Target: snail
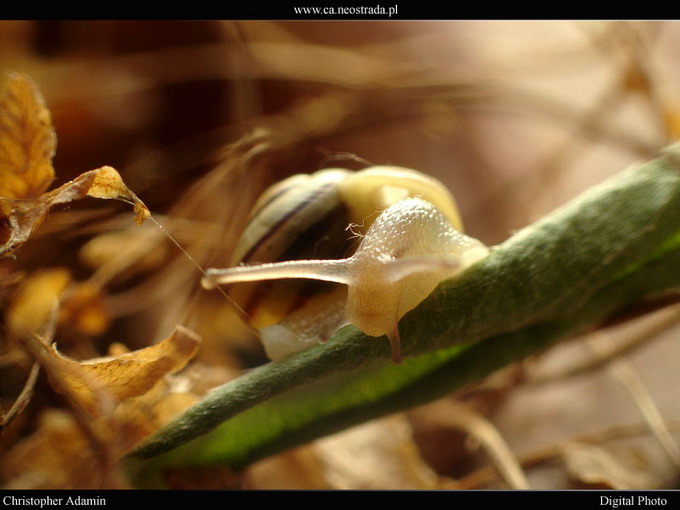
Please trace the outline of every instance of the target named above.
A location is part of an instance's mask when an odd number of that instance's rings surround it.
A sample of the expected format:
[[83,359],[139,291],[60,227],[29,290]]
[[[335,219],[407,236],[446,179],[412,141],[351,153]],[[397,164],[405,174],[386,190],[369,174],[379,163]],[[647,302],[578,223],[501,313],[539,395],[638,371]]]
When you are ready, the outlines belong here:
[[368,336],[389,338],[394,364],[402,361],[398,321],[428,296],[440,282],[457,274],[486,255],[489,251],[483,243],[462,233],[462,226],[454,199],[441,182],[414,170],[388,166],[377,166],[354,172],[340,169],[329,169],[310,174],[295,175],[269,188],[256,202],[245,230],[234,252],[230,268],[207,270],[202,281],[205,288],[231,283],[229,293],[251,319],[252,325],[259,330],[266,353],[272,359],[278,359],[327,339],[344,324],[351,323]]

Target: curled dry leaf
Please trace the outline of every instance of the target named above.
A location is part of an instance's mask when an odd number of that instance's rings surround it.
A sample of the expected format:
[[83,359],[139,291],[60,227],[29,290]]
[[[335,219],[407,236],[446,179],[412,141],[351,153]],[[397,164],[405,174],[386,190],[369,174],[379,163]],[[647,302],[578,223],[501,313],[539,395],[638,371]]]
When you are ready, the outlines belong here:
[[56,138],[53,128],[50,114],[38,89],[30,79],[22,75],[12,74],[4,94],[0,102],[0,196],[12,199],[26,199],[35,198],[46,190],[54,178],[52,162],[56,147]]
[[[179,370],[192,358],[198,347],[198,337],[180,326],[171,336],[153,346],[130,352],[115,344],[110,351],[112,356],[79,362],[65,357],[40,343],[42,356],[48,356],[51,362],[45,363],[50,376],[61,378],[57,387],[70,393],[70,400],[80,404],[90,411],[103,407],[94,401],[96,396],[114,394],[121,402],[107,414],[89,414],[86,418],[89,430],[89,435],[75,413],[66,410],[46,409],[41,413],[39,427],[8,451],[0,464],[0,474],[7,482],[6,488],[25,489],[47,489],[100,488],[111,484],[120,469],[117,460],[131,447],[151,432],[192,404],[199,398],[191,384],[177,388],[173,380],[182,376],[162,377]],[[108,457],[102,455],[102,445],[108,450]],[[93,437],[102,442],[98,445],[93,443]]]
[[29,200],[14,200],[0,196],[0,256],[7,255],[11,253],[28,240],[31,235],[42,224],[51,208],[60,204],[65,204],[88,197],[120,200],[133,204],[136,215],[136,222],[140,224],[150,217],[150,212],[143,203],[133,192],[129,190],[116,170],[108,166],[86,172],[86,173],[52,191],[42,194],[38,198]]
[[12,74],[4,95],[0,101],[0,256],[9,255],[26,241],[41,224],[52,207],[88,197],[122,200],[131,203],[135,209],[137,223],[141,223],[151,215],[142,202],[126,187],[117,171],[108,166],[90,171],[52,191],[45,192],[55,177],[52,161],[56,148],[56,136],[52,125],[51,116],[40,93],[31,80],[23,76]]
[[87,189],[85,194],[91,197],[103,199],[113,199],[126,201],[132,204],[136,214],[135,221],[140,224],[150,217],[150,212],[144,204],[124,183],[119,173],[113,168],[109,166],[105,166],[98,169],[85,173],[72,182],[74,182],[82,180]]
[[180,326],[171,335],[155,345],[113,357],[105,357],[79,361],[71,359],[61,354],[54,347],[49,351],[58,363],[59,373],[51,376],[60,377],[63,383],[60,387],[64,388],[88,411],[96,413],[98,406],[98,398],[101,393],[115,402],[142,395],[151,389],[164,376],[181,370],[197,352],[200,340],[193,332]]

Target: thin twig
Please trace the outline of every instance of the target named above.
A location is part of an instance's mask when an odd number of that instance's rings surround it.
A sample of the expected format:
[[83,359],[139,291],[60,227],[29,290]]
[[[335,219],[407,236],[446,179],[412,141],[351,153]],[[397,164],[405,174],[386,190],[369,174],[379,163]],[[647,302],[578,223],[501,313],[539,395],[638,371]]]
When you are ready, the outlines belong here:
[[22,390],[7,413],[0,418],[0,434],[2,434],[16,417],[26,408],[32,397],[34,388],[40,371],[40,363],[34,362],[31,368],[27,379]]
[[507,444],[498,430],[490,421],[464,404],[451,400],[446,400],[428,408],[428,414],[436,418],[443,423],[462,431],[478,441],[488,454],[493,464],[511,489],[528,489],[529,485],[522,469],[514,454]]
[[644,345],[657,336],[680,323],[680,305],[673,305],[657,313],[651,323],[624,342],[603,346],[584,360],[565,369],[548,374],[529,376],[525,384],[539,385],[562,381],[574,377],[590,373],[601,368],[616,359],[628,354]]
[[[680,469],[680,449],[670,433],[660,412],[651,395],[638,375],[625,360],[613,360],[609,365],[612,373],[626,390],[634,401],[638,409],[648,425],[652,433],[674,464]],[[603,335],[595,342],[591,342],[591,346],[595,351],[602,349],[602,345],[609,347],[612,339]]]
[[[545,448],[519,458],[520,465],[526,470],[556,459],[562,455],[566,446],[577,443],[600,444],[619,439],[644,435],[649,433],[649,426],[645,423],[615,426],[599,431],[587,433],[549,446]],[[472,489],[487,486],[497,480],[499,474],[495,467],[487,465],[480,468],[457,480],[442,481],[443,488]],[[680,422],[675,421],[668,424],[669,430],[680,431]]]

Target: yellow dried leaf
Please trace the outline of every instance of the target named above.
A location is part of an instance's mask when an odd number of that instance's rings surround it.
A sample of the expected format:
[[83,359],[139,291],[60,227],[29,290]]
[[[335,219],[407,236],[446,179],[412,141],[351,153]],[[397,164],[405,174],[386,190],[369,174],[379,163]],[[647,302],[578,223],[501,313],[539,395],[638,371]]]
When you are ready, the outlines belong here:
[[[202,393],[194,385],[196,375],[184,374],[164,378],[143,395],[123,401],[107,414],[76,418],[78,413],[46,408],[41,414],[38,425],[33,432],[24,438],[6,452],[0,465],[0,476],[6,481],[6,488],[23,489],[63,489],[101,487],[108,477],[110,484],[120,467],[118,460],[138,442],[190,406],[196,403]],[[188,358],[193,341],[174,341],[173,345],[160,345],[142,354],[153,355],[155,349],[157,355],[162,351],[171,356],[174,350],[178,356]],[[53,351],[40,344],[40,352],[54,362],[47,363],[52,371],[65,372],[66,368],[60,367],[62,357],[54,355]],[[136,356],[121,345],[113,344],[109,349],[109,353],[117,357]],[[197,367],[201,383],[212,376],[204,377],[203,367]]]
[[101,485],[102,472],[96,457],[77,423],[70,414],[62,410],[47,409],[42,414],[35,432],[19,443],[5,455],[0,466],[0,472],[8,484],[7,488],[24,490],[29,489],[51,489],[96,488]]
[[63,185],[32,200],[16,200],[0,197],[0,244],[0,256],[10,254],[21,245],[26,242],[34,231],[38,229],[52,207],[88,197],[121,200],[132,204],[136,213],[136,222],[140,224],[150,217],[150,212],[139,198],[130,190],[125,185],[117,171],[110,166],[104,167],[86,172],[75,179]]
[[0,101],[0,196],[14,199],[35,198],[46,190],[54,178],[52,162],[56,147],[56,138],[52,125],[51,116],[38,89],[32,81],[25,76],[12,74],[4,95]]
[[89,335],[99,335],[106,331],[110,324],[110,318],[106,311],[101,289],[97,286],[86,283],[81,283],[73,285],[63,297],[59,313],[59,324]]
[[6,311],[6,323],[10,332],[19,335],[26,335],[41,331],[50,319],[56,319],[55,313],[62,293],[71,281],[70,273],[64,268],[54,268],[35,273],[28,278],[13,296]]
[[155,345],[113,357],[104,357],[81,361],[71,359],[61,354],[53,347],[52,352],[59,362],[60,370],[59,375],[71,394],[75,398],[87,409],[92,412],[97,411],[99,398],[102,395],[117,402],[146,393],[165,375],[176,372],[183,368],[196,353],[200,340],[194,333],[184,327],[178,327],[173,334]]
[[118,172],[113,168],[109,166],[105,166],[99,169],[89,172],[93,174],[93,180],[91,185],[87,192],[89,196],[102,199],[114,199],[127,201],[133,204],[136,215],[136,222],[140,224],[150,217],[150,212],[146,207],[124,183]]

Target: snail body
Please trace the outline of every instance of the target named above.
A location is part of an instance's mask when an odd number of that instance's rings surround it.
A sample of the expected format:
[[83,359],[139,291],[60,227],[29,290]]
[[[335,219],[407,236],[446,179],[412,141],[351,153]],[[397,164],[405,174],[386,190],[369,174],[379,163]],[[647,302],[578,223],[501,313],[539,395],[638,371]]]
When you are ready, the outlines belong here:
[[[235,294],[260,330],[265,349],[272,359],[279,358],[328,338],[342,325],[349,322],[369,336],[389,336],[394,363],[401,362],[401,352],[398,327],[399,320],[428,296],[441,281],[453,276],[488,253],[488,249],[479,241],[463,234],[455,202],[448,192],[439,182],[416,171],[392,167],[372,167],[362,171],[325,170],[308,176],[294,176],[268,190],[257,203],[241,242],[235,252],[234,263],[247,264],[223,269],[209,269],[203,280],[204,287],[242,282],[232,288],[252,286]],[[331,240],[331,235],[320,236],[314,225],[330,226],[335,221],[332,243],[325,248],[335,252],[318,259],[322,239]],[[312,229],[313,258],[293,253],[291,247],[303,245],[301,239],[309,238]],[[308,281],[322,286],[311,289],[305,286]],[[327,219],[338,215],[343,210],[338,221]]]

